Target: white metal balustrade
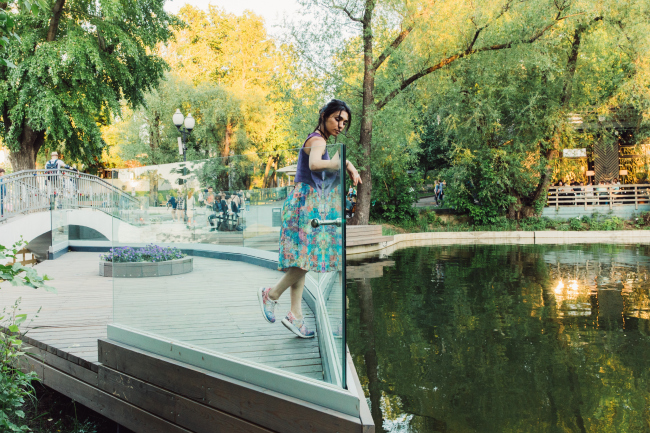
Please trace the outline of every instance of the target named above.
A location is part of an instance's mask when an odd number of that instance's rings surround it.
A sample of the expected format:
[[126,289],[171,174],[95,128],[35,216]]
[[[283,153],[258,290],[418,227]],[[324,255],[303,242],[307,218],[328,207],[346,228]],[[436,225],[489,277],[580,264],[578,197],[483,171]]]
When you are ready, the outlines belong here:
[[618,184],[616,185],[598,185],[578,186],[574,185],[556,186],[549,188],[547,206],[557,208],[567,206],[583,206],[585,209],[590,206],[607,206],[611,209],[616,206],[625,205],[634,205],[635,209],[639,209],[639,205],[648,205],[650,202],[650,184]]
[[0,222],[19,215],[35,212],[46,211],[53,209],[67,209],[90,208],[99,210],[118,218],[125,220],[132,220],[140,206],[139,200],[124,192],[97,176],[78,172],[73,170],[60,169],[58,170],[26,170],[0,177]]

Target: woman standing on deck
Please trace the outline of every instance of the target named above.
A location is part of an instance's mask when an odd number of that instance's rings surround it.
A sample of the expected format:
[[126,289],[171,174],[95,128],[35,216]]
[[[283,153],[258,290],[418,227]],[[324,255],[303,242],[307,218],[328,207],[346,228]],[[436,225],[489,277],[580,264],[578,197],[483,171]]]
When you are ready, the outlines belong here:
[[[326,219],[341,218],[341,197],[336,192],[335,182],[339,181],[338,176],[341,162],[338,152],[330,159],[326,146],[328,137],[336,137],[344,130],[348,130],[351,120],[351,111],[345,102],[333,99],[320,110],[318,126],[307,138],[299,154],[295,179],[295,187],[283,205],[279,253],[279,269],[286,272],[282,279],[274,287],[261,287],[258,291],[258,297],[264,318],[270,323],[275,323],[275,309],[281,295],[290,287],[291,309],[282,322],[284,326],[301,338],[314,338],[314,332],[309,330],[304,323],[301,306],[305,277],[308,271],[323,272],[339,271],[342,251],[342,241],[333,226],[311,227],[310,223],[313,218]],[[345,161],[347,171],[354,186],[361,182],[358,171],[349,161]]]

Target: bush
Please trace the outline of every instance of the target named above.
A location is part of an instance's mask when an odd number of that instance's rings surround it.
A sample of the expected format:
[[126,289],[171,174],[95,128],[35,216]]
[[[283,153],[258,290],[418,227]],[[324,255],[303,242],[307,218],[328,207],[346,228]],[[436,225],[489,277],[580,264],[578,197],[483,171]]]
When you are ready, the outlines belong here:
[[574,231],[580,231],[585,229],[585,227],[582,222],[580,218],[571,218],[569,222],[569,228]]
[[135,249],[131,247],[116,247],[111,249],[109,253],[100,255],[100,258],[105,261],[118,263],[137,262],[158,262],[184,258],[186,255],[181,252],[178,248],[168,247],[162,247],[152,244],[151,244],[144,247]]
[[417,212],[414,206],[418,198],[417,193],[421,180],[412,175],[401,174],[392,178],[385,179],[378,176],[373,176],[372,204],[370,214],[371,218],[395,222],[413,221],[417,217]]
[[[16,314],[19,306],[18,300],[8,314],[4,308],[0,317],[3,327],[8,332],[0,332],[0,432],[26,432],[30,430],[24,423],[25,414],[23,408],[27,398],[33,395],[33,389],[31,382],[38,379],[34,372],[26,373],[20,371],[17,364],[20,357],[25,355],[21,350],[22,342],[18,337],[20,324],[26,320],[26,314]],[[43,288],[50,291],[55,291],[52,287],[46,286],[47,276],[40,276],[34,268],[22,266],[17,260],[17,254],[27,243],[21,239],[10,248],[0,245],[0,260],[12,259],[16,260],[15,264],[8,263],[0,265],[0,282],[8,282],[13,285],[24,286],[35,288]]]
[[640,214],[640,216],[643,222],[643,225],[648,226],[650,225],[650,212],[646,211]]
[[38,379],[35,372],[24,373],[17,368],[17,362],[24,354],[21,350],[22,342],[16,335],[19,331],[19,324],[27,318],[24,314],[18,315],[14,314],[19,306],[17,302],[9,319],[7,328],[11,333],[0,333],[0,430],[4,432],[26,432],[31,430],[24,424],[25,413],[23,409],[27,398],[33,395],[33,387],[31,382]]

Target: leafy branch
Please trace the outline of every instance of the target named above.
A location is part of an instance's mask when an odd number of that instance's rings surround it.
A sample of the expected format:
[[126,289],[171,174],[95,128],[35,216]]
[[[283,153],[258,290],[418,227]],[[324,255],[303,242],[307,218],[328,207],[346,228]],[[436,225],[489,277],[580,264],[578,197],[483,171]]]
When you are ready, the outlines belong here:
[[[531,44],[541,38],[545,33],[559,22],[576,15],[562,16],[564,9],[560,9],[552,22],[537,30],[533,35],[528,38],[517,40],[513,40],[508,42],[477,48],[473,48],[480,34],[488,25],[477,28],[471,41],[463,51],[441,60],[437,63],[433,65],[421,70],[402,81],[399,86],[392,91],[382,100],[376,106],[379,111],[389,102],[414,82],[421,78],[458,60],[471,55],[491,51],[496,51],[510,48],[517,44]],[[507,11],[508,3],[496,19],[500,17]]]
[[14,263],[0,264],[0,282],[8,282],[15,286],[25,286],[33,288],[42,288],[48,291],[56,292],[55,288],[47,285],[46,281],[50,280],[47,275],[40,276],[36,270],[32,267],[28,267],[21,264],[18,260],[18,253],[28,243],[21,239],[10,248],[0,245],[0,260],[9,259],[13,259]]

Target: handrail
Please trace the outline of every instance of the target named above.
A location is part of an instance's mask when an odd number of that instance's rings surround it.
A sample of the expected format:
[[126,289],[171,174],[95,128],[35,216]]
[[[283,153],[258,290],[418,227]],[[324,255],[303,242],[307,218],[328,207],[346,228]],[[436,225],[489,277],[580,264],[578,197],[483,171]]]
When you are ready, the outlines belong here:
[[24,170],[0,177],[0,221],[22,214],[57,209],[66,209],[89,208],[100,210],[118,218],[128,214],[128,211],[139,209],[140,205],[138,200],[102,179],[96,176],[67,169],[40,169],[36,170]]
[[561,206],[584,206],[585,210],[588,206],[608,206],[611,210],[614,206],[625,205],[634,205],[636,210],[641,205],[646,205],[650,204],[650,184],[623,184],[621,185],[606,185],[574,186],[570,185],[562,186],[556,186],[549,188],[547,200],[547,206],[556,208],[557,209]]

